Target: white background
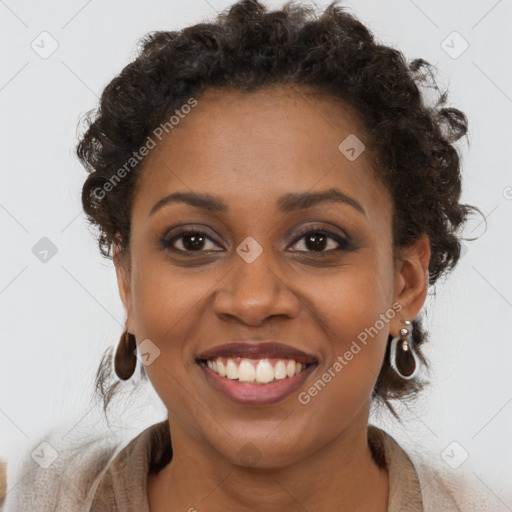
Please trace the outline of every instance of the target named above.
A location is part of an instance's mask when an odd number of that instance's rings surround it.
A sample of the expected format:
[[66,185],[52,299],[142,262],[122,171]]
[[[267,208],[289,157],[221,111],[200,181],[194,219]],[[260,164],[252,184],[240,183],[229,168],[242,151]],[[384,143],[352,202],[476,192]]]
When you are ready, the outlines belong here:
[[[151,1],[28,1],[0,0],[0,142],[0,229],[1,235],[0,296],[0,456],[10,460],[54,426],[84,427],[101,419],[101,413],[89,403],[94,375],[104,348],[117,342],[125,322],[112,263],[102,258],[81,212],[79,194],[86,175],[74,155],[79,117],[92,108],[105,85],[135,56],[137,39],[152,30],[175,30],[212,16],[232,3],[224,0]],[[361,0],[345,3],[382,41],[401,50],[408,59],[423,57],[437,67],[440,86],[449,86],[449,103],[467,113],[470,123],[470,148],[463,144],[464,202],[478,205],[487,217],[487,231],[476,241],[469,243],[456,271],[427,304],[427,326],[432,337],[426,351],[433,369],[432,385],[416,403],[402,410],[403,428],[385,414],[374,419],[407,446],[426,448],[438,456],[454,440],[470,455],[461,468],[470,469],[474,485],[489,488],[495,498],[494,510],[512,510],[512,373],[510,369],[512,358],[512,273],[509,268],[512,254],[512,175],[509,158],[512,108],[512,31],[512,3],[508,0],[453,1],[399,0],[392,2]],[[131,434],[163,418],[165,412],[149,389],[148,399],[123,402],[114,421]],[[60,46],[48,59],[42,59],[31,47],[31,42],[47,30]],[[469,48],[456,59],[446,53],[441,43],[455,30],[469,43]],[[44,236],[56,245],[58,253],[45,264],[35,257],[31,248]],[[468,237],[485,232],[479,218],[465,230]],[[282,3],[268,0],[265,4],[275,8]],[[456,52],[462,42],[456,38],[453,44]]]

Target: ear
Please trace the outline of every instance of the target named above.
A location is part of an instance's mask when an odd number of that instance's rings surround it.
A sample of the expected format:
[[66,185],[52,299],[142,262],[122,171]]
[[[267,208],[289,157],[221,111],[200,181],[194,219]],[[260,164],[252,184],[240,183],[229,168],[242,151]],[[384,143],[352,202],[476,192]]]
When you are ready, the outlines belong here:
[[129,258],[129,250],[128,248],[123,251],[118,243],[114,242],[113,245],[113,260],[116,272],[119,293],[125,309],[127,317],[126,324],[128,331],[134,333],[133,326],[131,325],[132,309],[131,280],[131,268]]
[[400,249],[395,262],[396,268],[395,289],[394,302],[398,301],[402,305],[402,309],[399,314],[391,322],[390,328],[392,336],[398,336],[400,330],[403,326],[401,320],[412,320],[417,316],[423,305],[428,291],[428,268],[431,254],[430,247],[430,242],[427,235],[423,234],[414,244],[408,247]]

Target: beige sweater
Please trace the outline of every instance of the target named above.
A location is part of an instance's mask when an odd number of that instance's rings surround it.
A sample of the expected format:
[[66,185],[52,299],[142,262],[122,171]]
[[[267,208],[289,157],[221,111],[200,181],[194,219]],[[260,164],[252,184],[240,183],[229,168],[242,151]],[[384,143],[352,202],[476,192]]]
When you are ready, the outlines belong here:
[[[29,511],[48,512],[149,512],[146,487],[148,473],[157,471],[168,463],[172,456],[168,420],[150,426],[124,446],[119,446],[119,441],[114,438],[95,438],[79,446],[64,442],[57,436],[45,438],[58,454],[58,458],[47,468],[42,467],[33,460],[30,449],[14,471],[8,471],[7,496],[2,512],[24,512]],[[501,510],[495,497],[488,491],[471,483],[468,476],[441,463],[434,463],[426,458],[416,456],[412,459],[388,433],[372,424],[368,426],[368,437],[375,459],[387,467],[389,474],[389,491],[388,512],[487,512]],[[43,447],[38,453],[51,458],[51,449]]]
[[4,502],[6,491],[6,470],[5,461],[4,461],[0,459],[0,505]]

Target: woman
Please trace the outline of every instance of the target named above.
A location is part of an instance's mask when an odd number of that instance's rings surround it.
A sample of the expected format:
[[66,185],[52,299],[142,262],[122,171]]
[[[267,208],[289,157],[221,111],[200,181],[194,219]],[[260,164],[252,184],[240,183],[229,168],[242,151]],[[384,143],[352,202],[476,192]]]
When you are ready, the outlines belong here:
[[371,404],[383,403],[394,413],[391,400],[414,397],[422,388],[427,363],[420,350],[427,338],[419,317],[429,287],[455,267],[460,255],[459,230],[474,207],[459,203],[461,188],[459,157],[453,143],[467,133],[467,119],[460,110],[445,107],[446,93],[432,106],[426,104],[418,85],[433,80],[428,63],[420,59],[407,64],[400,52],[376,42],[367,28],[334,2],[319,16],[310,8],[289,4],[272,13],[256,0],[244,0],[213,21],[176,32],[156,32],[145,37],[140,54],[104,89],[100,106],[77,147],[78,155],[90,174],[83,187],[83,207],[92,224],[99,228],[99,249],[114,260],[120,296],[126,311],[126,328],[114,353],[107,352],[96,379],[107,406],[123,382],[132,378],[138,364],[168,410],[168,419],[145,430],[125,447],[97,440],[64,452],[47,468],[35,471],[7,496],[6,510],[141,511],[315,511],[324,510],[373,512],[487,510],[485,501],[431,461],[407,454],[390,434],[368,423]]

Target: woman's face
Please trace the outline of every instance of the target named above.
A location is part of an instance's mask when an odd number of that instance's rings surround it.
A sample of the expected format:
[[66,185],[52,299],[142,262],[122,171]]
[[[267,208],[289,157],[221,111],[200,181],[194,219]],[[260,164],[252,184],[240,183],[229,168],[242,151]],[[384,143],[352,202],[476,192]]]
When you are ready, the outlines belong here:
[[[146,357],[148,377],[168,410],[173,439],[185,438],[210,454],[219,454],[237,464],[276,467],[300,460],[333,442],[343,432],[366,432],[371,393],[383,362],[389,333],[397,335],[403,319],[414,319],[425,299],[429,252],[426,236],[394,262],[392,254],[392,200],[385,187],[374,178],[368,162],[368,147],[361,153],[365,139],[362,125],[352,111],[331,99],[311,95],[301,88],[281,87],[246,95],[232,91],[207,91],[198,102],[147,155],[134,198],[131,219],[130,271],[115,257],[121,295],[128,314],[127,324]],[[246,357],[244,378],[255,378],[246,365],[250,363],[263,381],[269,374],[269,364],[257,360],[269,357],[270,370],[282,377],[289,360],[302,359],[289,352],[248,353],[248,345],[273,341],[308,354],[310,366],[294,377],[287,376],[265,384],[241,382],[220,375],[198,360],[200,353],[222,354],[224,364],[237,367],[238,358],[228,364],[227,355]],[[216,198],[213,204],[179,200],[161,202],[163,198],[176,193]],[[239,342],[238,351],[219,352],[218,346]],[[192,233],[179,236],[185,228]],[[328,191],[332,198],[321,200]]]

